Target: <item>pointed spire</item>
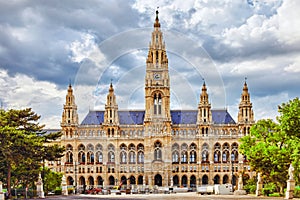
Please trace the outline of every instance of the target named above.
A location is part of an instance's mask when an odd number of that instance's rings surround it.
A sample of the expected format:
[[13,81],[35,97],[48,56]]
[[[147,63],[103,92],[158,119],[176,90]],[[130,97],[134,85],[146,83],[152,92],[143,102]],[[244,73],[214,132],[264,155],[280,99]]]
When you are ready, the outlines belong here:
[[155,20],[154,27],[158,27],[159,29],[160,25],[158,15],[159,13],[158,8],[160,7],[157,7],[156,14],[156,19]]
[[203,78],[204,83],[203,81],[202,92],[206,91],[205,92],[207,91],[205,80]]
[[112,79],[111,78],[110,89],[109,87],[109,92],[113,92],[114,91],[112,83]]
[[243,93],[248,93],[248,88],[247,84],[246,80],[247,82],[247,77],[245,77],[245,80],[243,88]]

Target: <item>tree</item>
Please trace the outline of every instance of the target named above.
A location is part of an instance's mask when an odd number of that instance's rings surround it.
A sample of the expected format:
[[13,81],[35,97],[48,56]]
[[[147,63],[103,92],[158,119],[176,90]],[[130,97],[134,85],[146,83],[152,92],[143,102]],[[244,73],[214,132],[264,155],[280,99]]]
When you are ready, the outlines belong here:
[[250,128],[250,134],[242,138],[241,139],[240,152],[245,155],[249,161],[251,166],[254,171],[261,172],[264,176],[266,180],[275,183],[280,189],[281,194],[288,178],[288,169],[291,162],[296,169],[295,171],[297,175],[299,173],[300,131],[299,133],[300,125],[300,102],[298,98],[290,101],[279,106],[279,115],[277,118],[278,124],[269,119],[260,120]]
[[7,188],[10,196],[11,194],[11,186],[12,174],[16,184],[22,184],[25,186],[37,179],[39,169],[43,160],[54,160],[64,155],[63,154],[64,148],[48,144],[52,141],[60,137],[62,133],[51,133],[49,134],[43,131],[43,125],[39,125],[38,121],[41,117],[31,110],[31,107],[26,109],[18,110],[0,110],[0,157],[4,158],[0,166],[4,166],[5,171],[2,173],[6,175]]
[[44,186],[46,195],[49,191],[52,191],[56,189],[56,188],[61,186],[62,178],[63,174],[61,173],[56,172],[52,171],[48,168],[44,168],[46,169],[43,169],[45,174],[44,181]]

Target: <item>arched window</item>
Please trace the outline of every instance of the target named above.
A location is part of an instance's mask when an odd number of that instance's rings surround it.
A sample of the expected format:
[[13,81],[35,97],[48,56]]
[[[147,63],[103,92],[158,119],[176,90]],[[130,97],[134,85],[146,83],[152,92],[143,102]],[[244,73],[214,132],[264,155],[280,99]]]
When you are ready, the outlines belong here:
[[214,147],[214,162],[217,163],[221,161],[221,155],[220,151],[221,149],[221,145],[218,143],[216,143]]
[[68,151],[66,154],[66,162],[69,163],[73,163],[73,153]]
[[144,152],[140,152],[142,151],[138,152],[138,163],[144,163]]
[[207,143],[204,143],[202,147],[202,162],[209,162],[209,155],[208,151],[209,147]]
[[162,160],[162,152],[161,148],[162,146],[160,142],[158,141],[157,141],[154,146],[155,150],[154,148],[154,160]]
[[136,156],[135,152],[131,151],[129,153],[129,161],[131,164],[136,163]]
[[156,115],[160,115],[162,110],[161,105],[162,107],[162,98],[160,93],[156,94],[154,94],[154,114]]
[[113,163],[115,162],[115,157],[114,152],[108,152],[108,162]]
[[194,150],[190,152],[190,163],[196,163],[196,150],[195,152]]
[[97,153],[96,151],[96,162],[100,164],[103,162],[103,156],[102,152],[98,151]]
[[181,163],[187,163],[187,152],[186,151],[182,151],[181,154]]
[[127,155],[125,151],[121,151],[120,154],[120,160],[122,164],[128,163],[127,162]]
[[172,154],[172,162],[174,163],[178,163],[179,161],[179,152],[178,151],[174,151]]

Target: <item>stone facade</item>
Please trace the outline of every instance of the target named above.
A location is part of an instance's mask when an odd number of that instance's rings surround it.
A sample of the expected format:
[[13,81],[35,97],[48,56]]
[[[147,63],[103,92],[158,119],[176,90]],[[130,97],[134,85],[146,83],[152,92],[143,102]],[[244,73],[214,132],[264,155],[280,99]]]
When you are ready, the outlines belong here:
[[61,126],[63,134],[62,138],[57,142],[66,147],[65,156],[59,161],[47,163],[49,167],[57,171],[63,172],[67,180],[67,185],[74,185],[79,189],[85,187],[99,187],[123,184],[124,185],[173,186],[192,187],[203,184],[219,184],[228,183],[237,182],[238,174],[242,171],[251,177],[250,169],[244,156],[238,153],[239,143],[239,138],[249,133],[249,129],[254,122],[254,116],[247,83],[244,83],[237,120],[239,121],[235,122],[227,110],[213,110],[210,103],[205,82],[203,84],[198,106],[195,110],[170,110],[170,81],[166,48],[164,43],[157,11],[146,63],[145,90],[145,110],[119,110],[113,86],[110,85],[104,110],[96,111],[90,111],[79,125],[75,100],[71,84],[69,86],[63,111]]

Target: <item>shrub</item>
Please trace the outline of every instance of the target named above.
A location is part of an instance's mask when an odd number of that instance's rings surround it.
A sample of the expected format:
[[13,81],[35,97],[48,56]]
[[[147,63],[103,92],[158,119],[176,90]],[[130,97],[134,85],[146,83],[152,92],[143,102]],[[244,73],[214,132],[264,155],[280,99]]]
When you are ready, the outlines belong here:
[[246,190],[247,194],[248,193],[254,194],[256,191],[256,182],[257,182],[256,178],[251,178],[253,179],[249,179],[245,182],[247,183],[245,184],[243,189]]
[[298,187],[295,187],[294,193],[294,197],[300,198],[300,186],[296,186]]
[[60,188],[56,188],[54,192],[56,196],[57,195],[61,195],[62,193],[62,189]]
[[273,183],[269,183],[265,184],[263,189],[262,190],[262,194],[266,196],[269,196],[269,194],[274,193],[276,189],[276,185]]

